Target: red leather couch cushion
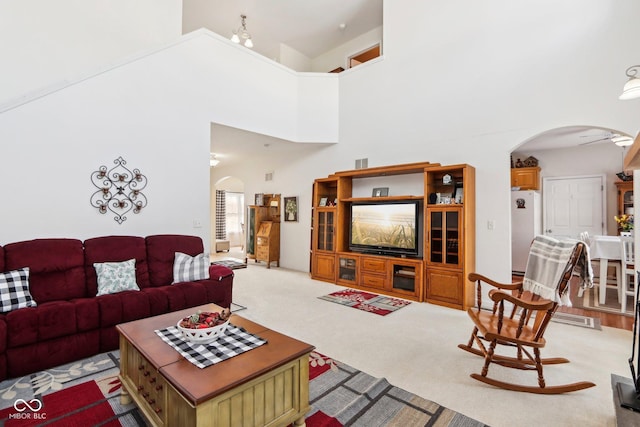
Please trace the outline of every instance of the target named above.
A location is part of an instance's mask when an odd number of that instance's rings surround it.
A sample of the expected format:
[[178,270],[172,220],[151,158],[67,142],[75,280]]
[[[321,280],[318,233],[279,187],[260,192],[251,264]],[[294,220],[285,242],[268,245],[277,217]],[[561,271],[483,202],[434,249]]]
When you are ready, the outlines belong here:
[[135,258],[136,282],[141,289],[149,286],[149,275],[147,265],[147,260],[145,242],[144,237],[128,236],[106,236],[88,239],[84,241],[85,255],[85,272],[87,280],[87,292],[89,296],[96,296],[97,292],[97,278],[95,268],[92,263],[115,262],[120,262]]
[[82,241],[74,239],[36,239],[34,240],[12,243],[4,245],[5,257],[5,270],[12,270],[24,267],[30,267],[30,291],[37,304],[53,301],[68,300],[87,296],[85,291],[84,254]]

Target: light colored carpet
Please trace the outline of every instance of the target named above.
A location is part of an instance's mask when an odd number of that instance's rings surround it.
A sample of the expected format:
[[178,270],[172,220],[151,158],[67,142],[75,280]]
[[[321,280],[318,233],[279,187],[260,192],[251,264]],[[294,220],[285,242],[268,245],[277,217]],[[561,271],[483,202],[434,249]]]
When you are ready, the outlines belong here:
[[[308,274],[279,268],[266,269],[266,265],[249,262],[248,268],[235,270],[234,302],[249,307],[237,314],[314,345],[318,351],[375,376],[387,378],[390,383],[492,426],[615,426],[615,418],[610,377],[612,373],[626,377],[630,376],[627,363],[633,338],[630,331],[605,327],[601,331],[557,323],[551,324],[546,334],[547,344],[542,353],[543,357],[561,356],[573,361],[568,364],[546,366],[545,373],[548,386],[584,380],[595,382],[597,387],[568,394],[551,396],[512,392],[488,386],[470,378],[469,374],[481,371],[483,359],[458,349],[456,344],[468,342],[472,327],[466,312],[424,303],[414,303],[384,317],[356,310],[346,310],[342,307],[317,298],[342,288],[335,285],[310,279]],[[490,372],[501,379],[536,385],[536,373],[512,370],[495,366]]]

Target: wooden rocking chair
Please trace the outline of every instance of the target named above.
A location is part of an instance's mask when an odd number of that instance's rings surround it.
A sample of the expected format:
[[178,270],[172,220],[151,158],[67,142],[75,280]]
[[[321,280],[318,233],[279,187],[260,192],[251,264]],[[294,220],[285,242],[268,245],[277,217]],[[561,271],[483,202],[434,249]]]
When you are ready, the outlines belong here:
[[[568,283],[574,268],[579,261],[588,262],[588,255],[583,250],[584,242],[575,242],[573,247],[565,250],[569,257],[566,264],[556,265],[559,279],[555,288],[556,298],[543,298],[538,294],[525,289],[522,282],[507,284],[498,283],[479,274],[471,273],[468,279],[477,283],[477,307],[469,308],[468,313],[475,325],[468,344],[459,344],[459,348],[484,357],[485,361],[481,374],[472,373],[470,377],[488,384],[510,390],[544,394],[556,394],[580,390],[595,386],[593,382],[579,382],[565,385],[547,386],[543,374],[543,365],[552,364],[569,363],[567,358],[540,358],[540,351],[545,345],[544,333],[562,298],[568,290]],[[489,366],[493,363],[510,368],[537,371],[538,386],[533,386],[509,383],[488,377]],[[489,296],[494,302],[493,311],[481,310],[481,285],[482,281],[496,288],[489,291]],[[545,256],[537,258],[537,269],[555,268],[544,263],[554,263]],[[507,348],[515,349],[515,357],[496,354],[496,348],[501,350]],[[530,250],[528,269],[531,265],[536,239]],[[545,240],[559,242],[544,236],[538,236]],[[586,264],[580,266],[587,269]],[[505,314],[506,309],[511,314]]]

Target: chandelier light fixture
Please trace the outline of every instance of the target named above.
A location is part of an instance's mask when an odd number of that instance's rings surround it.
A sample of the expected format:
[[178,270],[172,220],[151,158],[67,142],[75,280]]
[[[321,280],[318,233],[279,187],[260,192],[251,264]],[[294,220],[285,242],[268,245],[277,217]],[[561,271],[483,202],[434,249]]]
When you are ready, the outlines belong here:
[[240,15],[241,19],[241,23],[240,27],[236,30],[234,30],[231,39],[235,43],[239,43],[242,41],[245,47],[252,48],[253,44],[251,36],[246,27],[246,20],[247,16],[243,14]]
[[640,65],[633,65],[626,70],[626,74],[629,78],[629,79],[624,86],[623,91],[619,98],[621,100],[627,100],[636,98],[640,97],[640,78],[636,76],[640,70]]

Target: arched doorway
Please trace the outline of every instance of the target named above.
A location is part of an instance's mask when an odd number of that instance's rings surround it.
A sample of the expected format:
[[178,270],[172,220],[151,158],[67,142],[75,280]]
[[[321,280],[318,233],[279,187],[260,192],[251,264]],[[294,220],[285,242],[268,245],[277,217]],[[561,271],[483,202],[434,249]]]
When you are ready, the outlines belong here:
[[[564,180],[568,182],[577,178],[593,176],[603,176],[601,211],[603,225],[601,234],[617,235],[617,225],[614,218],[618,213],[618,185],[620,181],[617,174],[623,171],[623,159],[629,147],[616,145],[616,135],[627,136],[624,132],[602,127],[586,126],[572,126],[548,130],[531,138],[517,146],[511,153],[514,164],[519,158],[522,162],[530,156],[537,160],[540,170],[539,186],[533,191],[539,194],[541,204],[538,228],[540,234],[554,234],[545,232],[544,218],[548,213],[549,206],[544,201],[544,193],[550,193],[549,189],[543,186],[544,181]],[[608,312],[602,311],[593,311],[594,306],[590,305],[575,293],[571,298],[574,305],[574,309],[565,309],[572,313],[600,318],[604,324],[609,326],[624,327],[628,318],[621,314],[616,296],[607,297],[607,305],[619,307]],[[519,248],[513,237],[522,234],[513,220],[513,212],[518,206],[512,203],[511,233],[512,237],[512,267],[517,256],[514,252]],[[524,238],[525,244],[520,246],[520,250],[527,250],[532,236]],[[615,276],[614,270],[610,269],[610,275]],[[592,191],[600,191],[600,186],[596,187]],[[600,273],[595,263],[596,274]],[[591,302],[595,298],[592,291]],[[603,311],[608,307],[600,306]],[[520,269],[512,268],[512,271]]]
[[211,211],[211,227],[212,255],[221,255],[234,257],[244,259],[245,242],[244,229],[244,215],[245,211],[244,190],[244,182],[238,178],[229,176],[217,180],[212,186],[211,193],[212,206]]

